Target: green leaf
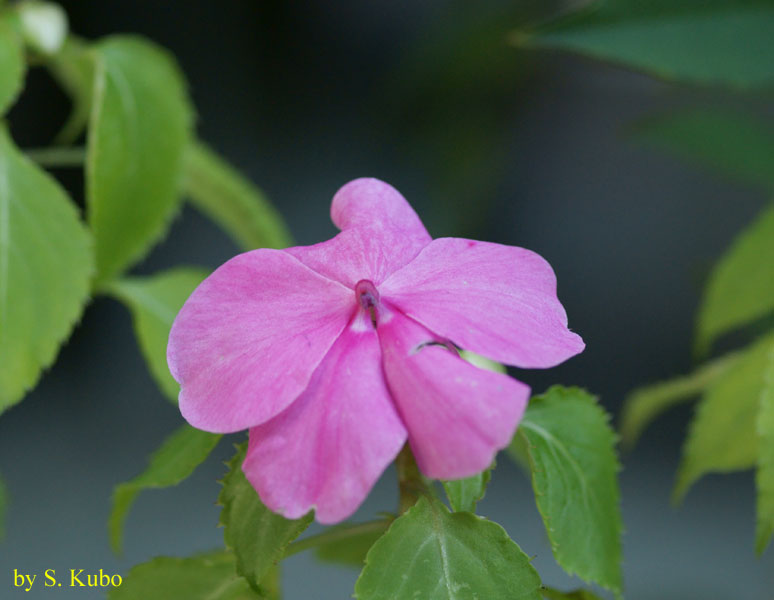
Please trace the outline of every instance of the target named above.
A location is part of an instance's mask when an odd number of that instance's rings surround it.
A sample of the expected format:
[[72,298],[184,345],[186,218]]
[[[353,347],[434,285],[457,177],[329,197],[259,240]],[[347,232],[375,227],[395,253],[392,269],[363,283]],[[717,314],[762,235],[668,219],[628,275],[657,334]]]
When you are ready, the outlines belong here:
[[633,132],[636,139],[684,159],[710,168],[745,182],[765,187],[768,191],[774,191],[774,128],[769,124],[744,114],[712,110],[693,110],[667,114],[642,120],[635,127]]
[[674,492],[674,502],[679,502],[693,483],[708,472],[728,472],[752,468],[756,463],[759,448],[756,424],[769,356],[774,342],[774,336],[768,335],[741,353],[739,359],[725,373],[709,386],[698,406],[696,414],[691,423],[685,443]]
[[452,509],[456,512],[475,512],[476,505],[485,495],[486,489],[491,477],[491,472],[495,465],[494,464],[487,469],[473,476],[461,479],[442,482]]
[[188,477],[206,459],[217,444],[222,436],[195,429],[187,425],[183,425],[165,440],[161,447],[154,452],[145,471],[130,481],[117,485],[114,490],[112,508],[108,523],[111,545],[115,553],[120,553],[122,549],[124,527],[127,515],[137,495],[145,489],[170,487],[176,485]]
[[759,438],[759,453],[757,461],[756,483],[757,489],[757,518],[755,547],[759,556],[764,552],[774,534],[774,342],[769,347],[769,353],[763,377],[763,391],[761,395],[759,412],[757,418],[756,425]]
[[661,382],[636,390],[627,397],[623,409],[621,421],[621,434],[623,443],[628,447],[632,447],[645,429],[655,418],[668,409],[676,405],[699,395],[710,385],[725,373],[738,360],[738,354],[734,353],[712,361],[704,365],[691,374]]
[[9,107],[13,103],[20,92],[24,83],[25,65],[21,41],[18,34],[5,19],[0,19],[0,115],[4,114]]
[[355,597],[359,600],[386,600],[420,598],[424,600],[463,600],[505,598],[512,600],[540,600],[540,579],[529,559],[499,525],[469,513],[452,513],[439,501],[422,496],[415,505],[395,521],[385,535],[380,538],[368,553],[365,566],[355,586]]
[[719,336],[774,311],[774,215],[774,204],[763,211],[753,224],[744,230],[715,266],[705,290],[698,315],[696,333],[696,350],[704,356],[709,350],[713,341]]
[[291,237],[281,217],[259,189],[227,163],[202,142],[191,144],[187,156],[185,175],[185,190],[194,206],[226,230],[243,249],[249,250],[261,247],[282,248],[291,245]]
[[261,501],[257,493],[246,478],[241,468],[246,452],[247,444],[242,444],[233,458],[228,464],[229,470],[224,478],[219,501],[223,508],[221,512],[220,523],[225,528],[224,535],[226,546],[235,552],[237,563],[237,572],[248,580],[254,589],[259,589],[259,584],[272,567],[280,561],[287,546],[307,528],[313,519],[312,512],[297,520],[289,520],[270,511]]
[[719,84],[742,88],[765,86],[774,84],[774,46],[771,42],[771,33],[774,29],[774,4],[766,0],[651,0],[601,0],[530,34],[520,33],[514,35],[514,42],[521,45],[567,50],[641,70],[659,77],[703,84]]
[[185,301],[208,273],[204,270],[191,268],[177,268],[148,277],[131,277],[109,282],[105,287],[105,291],[125,303],[132,313],[136,336],[145,359],[153,376],[160,388],[171,401],[177,402],[179,386],[170,373],[167,364],[166,351],[170,329],[175,318]]
[[570,574],[576,574],[584,580],[597,583],[619,594],[622,590],[621,557],[621,522],[617,476],[619,465],[615,451],[616,438],[608,423],[608,416],[591,395],[580,389],[554,386],[543,395],[531,400],[518,431],[527,441],[532,473],[532,481],[538,509],[543,519],[556,561]]
[[[392,521],[388,519],[366,523],[346,524],[327,529],[323,534],[319,534],[318,538],[325,537],[325,542],[315,546],[317,558],[325,562],[335,563],[362,568],[369,550],[380,537],[385,533]],[[312,538],[305,538],[296,544],[302,544]]]
[[58,183],[19,152],[4,127],[0,124],[0,412],[19,401],[26,391],[36,383],[42,370],[52,363],[60,345],[68,336],[89,297],[89,280],[94,268],[90,236],[80,220],[76,209]]
[[142,257],[162,234],[179,206],[185,154],[190,139],[193,112],[186,95],[185,83],[172,57],[162,49],[139,37],[112,36],[96,45],[95,87],[87,147],[86,182],[89,218],[96,240],[98,283],[114,276]]
[[551,588],[544,588],[542,592],[543,596],[548,600],[601,600],[599,596],[585,589],[580,589],[568,592],[564,592]]
[[158,557],[132,568],[120,586],[111,588],[108,594],[109,600],[256,600],[264,597],[253,591],[244,579],[238,576],[235,571],[235,559],[230,552],[215,552],[187,558]]
[[85,129],[92,109],[92,95],[94,91],[95,55],[86,44],[70,36],[66,40],[61,50],[47,59],[46,64],[52,75],[67,93],[71,100],[72,104],[70,115],[55,138],[54,143],[60,145],[72,144]]

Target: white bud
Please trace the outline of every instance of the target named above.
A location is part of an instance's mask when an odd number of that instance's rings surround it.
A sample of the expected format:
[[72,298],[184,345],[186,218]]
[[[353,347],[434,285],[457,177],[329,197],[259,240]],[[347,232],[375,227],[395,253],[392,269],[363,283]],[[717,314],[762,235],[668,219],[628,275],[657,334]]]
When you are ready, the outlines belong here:
[[52,3],[35,1],[21,2],[17,8],[25,39],[31,47],[45,54],[54,54],[62,47],[68,31],[68,22],[66,14],[60,5]]

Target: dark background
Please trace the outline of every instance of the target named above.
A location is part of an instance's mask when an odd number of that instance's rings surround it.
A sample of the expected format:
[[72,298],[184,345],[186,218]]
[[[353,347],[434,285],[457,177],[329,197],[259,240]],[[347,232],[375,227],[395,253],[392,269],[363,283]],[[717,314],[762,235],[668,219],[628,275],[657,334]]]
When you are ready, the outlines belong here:
[[[73,31],[90,39],[117,32],[140,32],[170,49],[182,63],[198,113],[198,133],[259,184],[278,207],[299,244],[316,243],[335,233],[327,214],[335,189],[356,176],[375,176],[390,182],[408,198],[434,236],[459,235],[526,247],[539,252],[553,264],[572,328],[584,337],[588,350],[555,370],[517,373],[538,392],[553,383],[578,384],[594,392],[617,418],[625,393],[640,385],[690,370],[693,321],[703,282],[712,263],[767,201],[764,194],[643,148],[627,131],[641,117],[688,106],[733,106],[757,111],[764,102],[712,90],[683,88],[567,55],[520,52],[504,44],[504,32],[557,6],[547,2],[355,2],[121,1],[79,2],[65,2]],[[234,437],[223,443],[194,476],[175,489],[143,493],[129,517],[124,557],[111,555],[105,526],[112,486],[139,473],[147,456],[182,420],[153,384],[134,341],[128,312],[113,300],[96,299],[55,363],[30,396],[0,419],[0,470],[11,495],[6,538],[0,545],[0,598],[98,598],[103,592],[41,588],[44,569],[120,572],[157,554],[186,555],[221,544],[214,501]],[[754,493],[751,473],[706,477],[697,484],[679,509],[669,506],[669,493],[691,407],[685,406],[656,421],[633,452],[622,456],[626,594],[633,599],[770,599],[774,585],[772,551],[758,561],[753,553]],[[502,459],[480,512],[501,523],[530,556],[547,584],[566,588],[582,584],[556,568],[525,476]],[[181,263],[215,267],[237,252],[233,242],[193,210],[185,207],[167,237],[135,271],[145,274]],[[9,117],[14,138],[24,147],[45,145],[67,112],[68,101],[41,70],[28,75],[28,88]],[[307,554],[285,562],[284,581],[287,599],[321,600],[349,598],[357,571],[318,563]],[[394,474],[389,470],[358,515],[363,518],[395,504]],[[40,575],[31,593],[12,588],[12,569]],[[70,170],[56,173],[78,195],[79,176]]]

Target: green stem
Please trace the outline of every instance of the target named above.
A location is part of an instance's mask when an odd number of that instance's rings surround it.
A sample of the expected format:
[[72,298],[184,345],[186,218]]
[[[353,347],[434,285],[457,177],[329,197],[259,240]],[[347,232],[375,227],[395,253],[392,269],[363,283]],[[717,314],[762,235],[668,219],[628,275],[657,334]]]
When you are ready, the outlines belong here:
[[403,514],[416,503],[420,496],[425,495],[431,495],[428,486],[417,465],[415,459],[408,443],[407,443],[398,455],[396,459],[396,465],[398,473],[399,495],[399,514]]
[[43,167],[51,168],[60,167],[83,167],[86,157],[86,151],[84,147],[63,146],[53,147],[25,149],[25,153],[27,157]]
[[330,543],[348,539],[362,534],[375,532],[386,531],[393,519],[380,519],[380,520],[331,529],[324,532],[301,539],[290,544],[285,551],[284,558],[288,557],[306,550]]

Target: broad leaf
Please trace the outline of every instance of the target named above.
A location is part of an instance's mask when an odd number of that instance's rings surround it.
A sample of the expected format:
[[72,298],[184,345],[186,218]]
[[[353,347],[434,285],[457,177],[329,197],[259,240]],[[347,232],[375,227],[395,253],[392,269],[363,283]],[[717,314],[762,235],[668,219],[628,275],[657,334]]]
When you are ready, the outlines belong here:
[[93,270],[90,236],[80,220],[76,209],[57,182],[22,155],[13,143],[4,127],[0,124],[0,413],[16,402],[37,382],[42,370],[52,363],[61,344],[68,336],[89,297],[89,280]]
[[712,361],[704,365],[691,374],[658,383],[636,390],[628,396],[624,404],[621,422],[621,434],[623,443],[628,447],[632,447],[646,427],[657,417],[666,410],[676,405],[699,395],[710,385],[725,373],[738,360],[738,354],[734,353]]
[[235,573],[235,560],[232,554],[227,552],[216,552],[187,558],[159,557],[134,567],[128,573],[120,586],[111,588],[108,594],[110,600],[257,600],[265,598],[251,589],[245,580]]
[[0,115],[4,114],[8,108],[14,101],[22,89],[25,70],[25,65],[21,42],[19,36],[6,19],[0,18]]
[[697,319],[696,346],[699,354],[706,354],[717,337],[774,311],[774,205],[766,209],[751,226],[745,229],[716,265],[706,287]]
[[191,145],[187,157],[185,175],[185,190],[194,205],[228,232],[243,249],[249,250],[261,247],[282,248],[291,245],[290,235],[281,217],[259,189],[205,145],[199,142]]
[[674,491],[674,501],[680,501],[691,485],[703,475],[709,472],[728,472],[752,468],[756,463],[759,447],[756,429],[756,420],[764,387],[766,369],[774,341],[774,336],[767,336],[743,352],[732,366],[708,388],[699,404],[688,433]]
[[495,465],[493,464],[491,467],[473,476],[462,479],[447,481],[442,482],[451,506],[455,512],[475,512],[476,505],[485,495],[486,489],[491,477],[491,472]]
[[763,389],[760,400],[760,406],[756,424],[759,437],[759,453],[757,461],[756,483],[757,489],[757,502],[756,551],[759,555],[764,552],[774,534],[774,341],[771,345],[763,377]]
[[144,357],[154,378],[161,389],[170,400],[177,402],[179,386],[170,373],[167,364],[166,351],[170,329],[175,318],[185,301],[208,273],[204,270],[191,268],[177,268],[148,277],[131,277],[112,281],[105,286],[105,291],[125,303],[132,313],[136,337]]
[[540,580],[528,557],[499,525],[469,513],[452,513],[439,501],[422,496],[415,505],[395,521],[385,535],[380,538],[368,553],[365,566],[355,586],[355,597],[359,600],[385,600],[419,598],[423,600],[463,600],[505,598],[512,600],[540,600]]
[[242,443],[234,457],[229,463],[229,470],[224,478],[219,501],[223,508],[221,512],[220,523],[225,528],[224,535],[226,546],[234,551],[237,561],[237,572],[245,578],[257,590],[261,581],[275,564],[282,558],[285,548],[309,526],[313,517],[311,513],[297,520],[289,520],[270,511],[261,501],[257,493],[245,477],[242,467],[247,445]]
[[774,128],[769,124],[741,113],[703,110],[697,111],[671,112],[658,117],[652,117],[639,122],[633,132],[636,139],[692,162],[708,167],[747,183],[762,186],[774,192]]
[[[337,563],[361,568],[365,561],[367,553],[374,544],[385,532],[391,524],[391,519],[386,519],[367,523],[347,524],[332,528],[325,531],[326,542],[315,546],[317,558],[325,562]],[[305,542],[306,538],[300,542]]]
[[189,142],[192,124],[192,109],[187,98],[184,80],[171,56],[150,42],[136,37],[112,36],[96,45],[95,87],[87,147],[86,180],[89,220],[95,235],[98,276],[98,282],[108,280],[142,257],[162,234],[179,206],[185,154]]
[[176,485],[188,477],[206,459],[217,444],[222,436],[195,429],[187,425],[183,425],[163,442],[162,446],[150,457],[148,466],[145,471],[133,479],[114,488],[113,503],[108,525],[111,545],[115,553],[121,553],[122,547],[124,526],[127,515],[137,495],[145,489],[170,487]]
[[70,144],[76,140],[86,127],[92,107],[92,96],[94,89],[95,56],[84,43],[70,36],[66,41],[60,51],[48,58],[46,64],[53,76],[64,89],[70,98],[72,104],[71,113],[54,140],[56,144],[65,145]]
[[538,508],[543,519],[556,561],[569,573],[599,584],[620,594],[622,588],[621,559],[621,522],[617,476],[619,465],[615,451],[616,438],[608,423],[608,416],[591,395],[580,389],[554,386],[543,395],[531,400],[517,432],[526,438],[532,470],[532,481]]
[[771,33],[774,29],[774,4],[767,0],[667,0],[600,0],[576,13],[529,34],[518,33],[514,37],[514,42],[524,45],[568,50],[642,70],[660,77],[704,84],[719,84],[746,88],[774,84],[774,46],[771,42]]

